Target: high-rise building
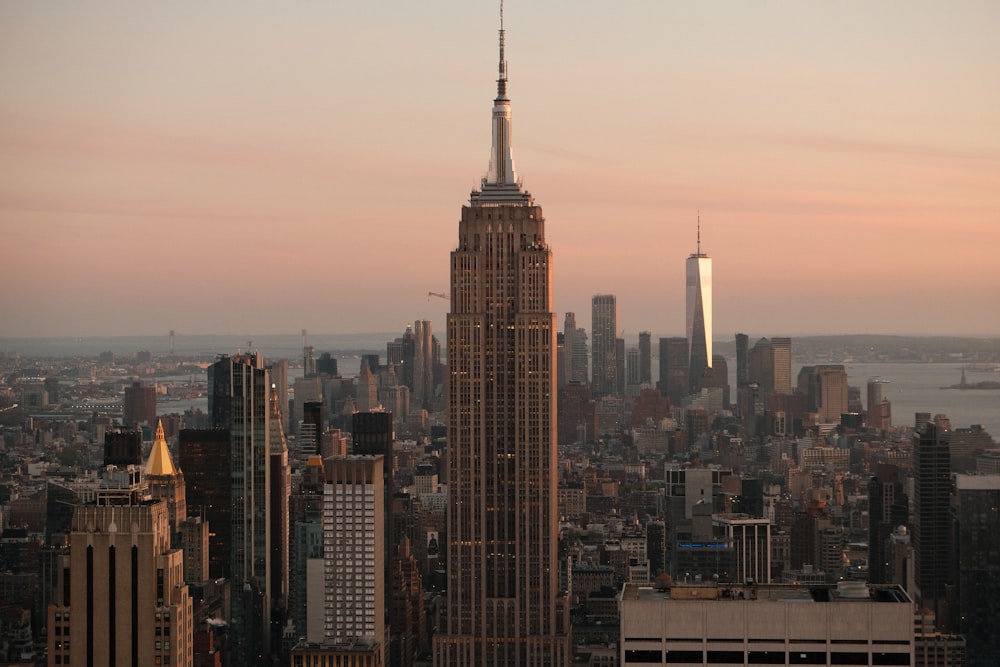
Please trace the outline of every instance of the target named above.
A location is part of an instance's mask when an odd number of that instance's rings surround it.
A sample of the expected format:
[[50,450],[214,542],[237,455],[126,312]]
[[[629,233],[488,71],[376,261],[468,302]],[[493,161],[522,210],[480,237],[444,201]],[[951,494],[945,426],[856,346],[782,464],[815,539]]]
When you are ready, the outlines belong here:
[[383,520],[383,456],[330,457],[326,460],[322,486],[322,547],[310,555],[300,554],[298,560],[306,565],[306,582],[297,596],[295,617],[305,617],[304,639],[291,649],[290,660],[293,667],[309,667],[324,665],[379,667],[389,664],[384,602],[385,591],[383,542],[385,535]]
[[884,432],[891,428],[891,403],[883,395],[883,386],[886,382],[874,376],[867,381],[866,425],[871,429]]
[[898,467],[890,464],[877,464],[875,472],[869,483],[869,582],[874,583],[891,583],[891,543],[893,534],[899,526],[905,526],[908,522],[908,500],[903,489],[904,483]]
[[914,501],[912,529],[912,542],[914,550],[915,591],[918,604],[934,612],[939,622],[947,622],[946,590],[951,584],[952,530],[950,512],[950,496],[951,490],[949,433],[936,423],[928,423],[913,438]]
[[174,465],[164,434],[162,423],[158,422],[153,446],[145,468],[145,478],[149,488],[151,497],[155,500],[164,500],[167,504],[171,543],[174,548],[180,548],[180,537],[181,527],[187,516],[185,477],[181,470]]
[[385,644],[385,618],[384,509],[383,468],[385,458],[381,456],[353,456],[344,458],[331,458],[326,463],[326,483],[324,487],[324,596],[325,600],[322,644],[341,644],[357,640],[375,642],[384,661],[388,648]]
[[271,619],[272,646],[279,646],[289,599],[289,543],[290,538],[289,515],[289,506],[291,491],[291,468],[289,462],[289,452],[283,426],[283,412],[278,390],[272,386],[270,397],[269,451],[270,481],[268,500],[270,505],[269,550],[270,572],[269,592],[272,606]]
[[808,410],[817,414],[817,419],[825,423],[839,423],[842,414],[848,412],[848,379],[844,365],[818,365],[801,367],[798,377],[798,392],[805,396]]
[[997,632],[998,604],[1000,597],[1000,475],[977,475],[955,474],[953,478],[951,509],[956,539],[953,547],[956,557],[955,582],[957,604],[952,605],[953,628],[966,637],[969,667],[983,667],[1000,664],[1000,636]]
[[741,333],[735,333],[736,355],[736,370],[737,388],[745,386],[748,382],[748,373],[749,365],[748,361],[749,347],[749,339],[748,335]]
[[589,384],[589,367],[588,338],[586,329],[577,326],[574,312],[567,312],[565,316],[564,335],[565,356],[567,364],[566,383]]
[[209,576],[213,578],[229,578],[231,574],[231,555],[230,542],[232,513],[230,499],[230,439],[228,429],[182,429],[179,434],[179,461],[181,469],[186,469],[186,499],[190,514],[194,516],[203,516],[208,522],[211,529],[208,554]]
[[114,492],[103,497],[99,491],[97,503],[76,507],[70,537],[69,572],[58,579],[57,588],[63,589],[56,599],[63,604],[50,605],[48,613],[49,665],[178,665],[183,667],[192,665],[192,602],[184,581],[182,550],[171,548],[167,502],[142,500],[143,493],[123,493],[122,479],[133,486],[142,473],[136,472],[116,480]]
[[617,331],[617,317],[616,296],[606,294],[593,296],[592,303],[591,351],[592,357],[592,386],[594,398],[599,398],[615,393],[618,386],[616,349]]
[[295,637],[307,635],[307,606],[310,598],[322,597],[321,591],[309,588],[308,575],[310,562],[320,566],[323,556],[323,493],[326,480],[323,460],[318,454],[309,457],[302,469],[301,481],[297,490],[290,498],[291,535],[290,540],[290,569],[289,613]]
[[447,589],[446,618],[434,641],[434,663],[439,667],[465,665],[568,665],[570,652],[567,595],[558,590],[556,462],[556,324],[552,298],[552,253],[545,240],[543,211],[517,180],[511,149],[511,116],[504,53],[504,32],[501,24],[498,90],[492,110],[493,140],[488,174],[462,210],[457,248],[451,254],[451,310],[448,316],[448,434]]
[[131,387],[126,387],[124,391],[123,408],[123,424],[128,427],[134,427],[140,424],[152,424],[156,418],[156,387],[148,387],[137,381],[132,383]]
[[104,466],[113,465],[119,467],[141,464],[142,454],[142,432],[137,430],[129,430],[125,431],[109,431],[104,434]]
[[712,339],[712,259],[706,254],[702,253],[700,243],[700,220],[699,222],[697,251],[689,256],[686,261],[686,335],[688,346],[688,378],[690,390],[694,392],[699,390],[702,375],[706,369],[711,367],[713,358]]
[[644,331],[639,333],[639,382],[644,385],[652,385],[652,366],[651,343],[651,332]]
[[683,398],[689,393],[688,374],[688,344],[687,339],[680,337],[659,338],[659,381],[658,386],[661,394],[668,397],[672,405],[680,406]]
[[414,350],[412,400],[417,407],[429,408],[434,396],[434,367],[432,323],[426,320],[416,320],[414,324]]
[[261,664],[269,654],[271,565],[270,549],[270,421],[271,417],[269,373],[260,354],[247,353],[234,356],[222,355],[208,370],[209,399],[208,408],[214,427],[228,429],[230,440],[229,476],[230,480],[231,528],[230,540],[232,595],[232,619],[230,631],[233,658],[246,664]]

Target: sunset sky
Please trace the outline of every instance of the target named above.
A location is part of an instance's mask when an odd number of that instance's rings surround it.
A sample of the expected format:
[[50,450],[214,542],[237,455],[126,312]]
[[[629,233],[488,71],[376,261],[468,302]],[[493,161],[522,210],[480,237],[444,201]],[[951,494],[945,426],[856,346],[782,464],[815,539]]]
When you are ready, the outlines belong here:
[[[497,61],[498,3],[463,0],[398,1],[66,2],[0,0],[0,337],[165,334],[401,331],[413,319],[429,319],[443,332],[448,303],[426,293],[448,291],[449,253],[456,244],[460,209],[487,168]],[[554,256],[556,312],[576,311],[578,323],[589,330],[591,295],[617,294],[621,330],[678,336],[684,331],[684,259],[694,250],[700,210],[702,247],[714,260],[715,339],[730,339],[736,330],[758,335],[857,333],[999,335],[1000,321],[1000,1],[587,1],[510,0],[505,4],[514,154],[519,175],[544,211]]]

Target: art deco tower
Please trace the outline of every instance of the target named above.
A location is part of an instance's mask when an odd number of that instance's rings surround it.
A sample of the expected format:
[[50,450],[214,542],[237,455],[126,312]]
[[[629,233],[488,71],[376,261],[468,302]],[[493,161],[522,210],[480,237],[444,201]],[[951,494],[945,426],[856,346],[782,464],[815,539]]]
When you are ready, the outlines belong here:
[[691,392],[699,391],[702,375],[712,364],[712,259],[706,254],[702,253],[700,245],[700,221],[699,223],[697,252],[689,256],[686,261],[686,332],[688,344],[689,381]]
[[545,241],[543,212],[517,180],[511,150],[511,120],[501,17],[498,91],[493,108],[492,149],[488,174],[462,210],[457,249],[451,253],[451,311],[448,316],[448,568],[446,624],[435,638],[434,662],[438,667],[464,665],[566,665],[569,653],[566,596],[558,591],[556,488],[556,326],[552,298],[552,254]]

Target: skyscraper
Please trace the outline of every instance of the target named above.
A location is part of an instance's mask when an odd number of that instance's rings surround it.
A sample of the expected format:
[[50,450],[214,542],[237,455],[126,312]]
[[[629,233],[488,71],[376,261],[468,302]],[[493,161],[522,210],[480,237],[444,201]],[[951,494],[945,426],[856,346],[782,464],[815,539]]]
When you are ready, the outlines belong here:
[[712,347],[712,265],[711,260],[707,254],[702,253],[700,245],[700,223],[699,221],[697,251],[686,259],[686,334],[688,345],[688,378],[691,392],[699,391],[701,377],[704,371],[712,365],[713,354]]
[[582,384],[587,384],[589,377],[589,367],[587,347],[587,333],[585,329],[576,326],[575,312],[567,312],[565,316],[564,335],[565,358],[567,363],[566,382],[574,382]]
[[645,385],[652,385],[652,379],[651,332],[644,331],[639,333],[639,365],[640,373],[639,382]]
[[595,295],[592,299],[592,319],[591,342],[593,379],[592,384],[594,397],[598,398],[615,393],[618,383],[617,374],[618,366],[616,357],[617,316],[616,299],[615,295]]
[[325,596],[335,604],[324,604],[324,643],[337,644],[359,639],[375,643],[381,656],[387,656],[385,641],[384,489],[383,464],[385,460],[383,456],[353,456],[346,458],[332,458],[327,461],[327,482],[324,487],[324,526]]
[[565,594],[558,591],[556,485],[556,325],[552,299],[552,254],[545,240],[543,211],[517,180],[511,149],[511,116],[504,53],[504,33],[501,20],[498,90],[492,113],[492,147],[488,174],[462,210],[458,246],[451,254],[451,311],[448,316],[448,497],[447,530],[448,570],[446,619],[434,642],[435,666],[480,665],[566,665],[569,657],[568,612]]
[[955,581],[957,604],[953,605],[953,629],[962,633],[968,641],[969,667],[975,667],[1000,664],[1000,636],[996,631],[1000,594],[1000,502],[1000,475],[975,475],[957,474],[952,477],[951,513],[956,539],[952,546],[956,553]]
[[214,428],[228,428],[230,440],[230,468],[231,530],[232,622],[230,627],[234,659],[247,664],[260,664],[269,652],[270,612],[270,502],[270,384],[268,371],[260,354],[223,355],[208,369],[209,401],[208,408]]
[[185,478],[182,471],[175,466],[165,438],[162,422],[158,422],[153,446],[145,470],[145,478],[148,484],[151,497],[155,500],[165,500],[168,508],[168,521],[172,546],[178,549],[181,526],[187,517]]
[[939,621],[947,621],[946,606],[946,588],[952,583],[950,561],[952,554],[952,528],[950,520],[950,496],[951,490],[949,433],[938,423],[927,423],[913,439],[914,502],[912,533],[914,556],[916,596],[918,604],[930,609],[936,614]]
[[688,344],[685,338],[677,337],[659,338],[659,377],[658,386],[661,394],[668,397],[672,405],[680,406],[683,397],[688,394]]
[[69,574],[59,578],[63,604],[49,608],[49,664],[70,665],[192,665],[192,602],[183,578],[183,551],[171,547],[167,502],[143,500],[144,491],[138,467],[110,472],[115,478],[98,491],[96,503],[78,506],[74,512],[70,536]]

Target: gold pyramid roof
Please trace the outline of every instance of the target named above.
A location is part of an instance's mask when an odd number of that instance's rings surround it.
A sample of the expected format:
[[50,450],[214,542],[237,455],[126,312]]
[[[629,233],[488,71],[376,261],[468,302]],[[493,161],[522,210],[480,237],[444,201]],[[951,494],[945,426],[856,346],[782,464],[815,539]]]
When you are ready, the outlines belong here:
[[150,476],[170,476],[178,474],[178,470],[174,465],[166,442],[162,425],[162,420],[158,420],[154,443],[145,469],[145,475]]

